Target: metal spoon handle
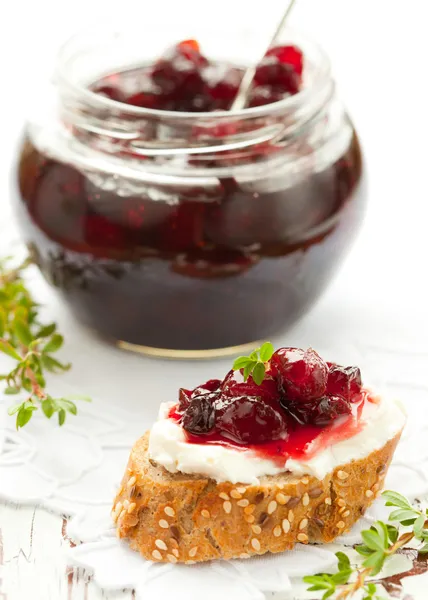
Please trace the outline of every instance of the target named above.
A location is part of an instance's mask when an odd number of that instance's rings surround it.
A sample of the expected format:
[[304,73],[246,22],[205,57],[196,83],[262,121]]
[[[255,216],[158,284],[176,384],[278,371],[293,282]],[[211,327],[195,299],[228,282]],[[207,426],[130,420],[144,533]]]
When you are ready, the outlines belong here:
[[[256,65],[247,68],[244,75],[235,98],[230,109],[232,111],[239,110],[245,107],[256,71],[258,62]],[[273,46],[274,46],[277,39],[281,33],[288,17],[296,1],[297,0],[290,0],[286,10],[271,39],[262,57],[263,58],[268,50]]]

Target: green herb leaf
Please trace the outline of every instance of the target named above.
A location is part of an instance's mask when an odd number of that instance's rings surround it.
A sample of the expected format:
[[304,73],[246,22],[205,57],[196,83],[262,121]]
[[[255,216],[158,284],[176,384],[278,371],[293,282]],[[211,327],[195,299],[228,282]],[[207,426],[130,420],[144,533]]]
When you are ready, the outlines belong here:
[[56,326],[55,322],[50,324],[42,327],[38,330],[36,334],[36,338],[43,338],[50,337],[56,330]]
[[[363,562],[363,566],[372,568],[371,575],[373,576],[377,575],[381,570],[383,566],[386,556],[383,551],[384,550],[380,550],[375,552],[370,556]],[[361,532],[364,533],[366,532]]]
[[428,553],[428,543],[427,543],[423,545],[418,551],[420,554],[424,554]]
[[58,412],[58,422],[61,427],[64,423],[66,419],[66,412],[62,407]]
[[27,402],[23,405],[22,405],[17,414],[16,423],[16,428],[18,429],[25,426],[31,418],[34,411],[37,410],[37,406],[26,406]]
[[366,546],[371,549],[376,551],[379,550],[382,552],[384,551],[384,544],[382,539],[380,538],[378,533],[371,529],[367,530],[361,532],[361,534]]
[[349,569],[351,565],[350,564],[350,560],[348,556],[344,553],[342,552],[338,552],[334,555],[337,557],[338,561],[338,567],[339,571],[341,571]]
[[265,375],[265,366],[262,362],[258,362],[254,367],[252,374],[253,379],[256,384],[259,385],[262,383]]
[[20,361],[23,359],[22,358],[11,344],[3,339],[0,339],[0,351],[16,360]]
[[373,554],[374,550],[371,549],[367,546],[362,544],[360,545],[355,546],[355,550],[361,555],[364,556],[371,556],[369,555]]
[[417,517],[417,512],[415,515],[415,510],[412,509],[410,510],[399,509],[394,511],[389,515],[389,520],[392,521],[398,521],[400,522],[411,521],[410,525],[411,524],[415,521]]
[[354,571],[350,568],[342,570],[332,576],[332,581],[337,584],[340,585],[346,584],[348,581],[353,572]]
[[29,328],[27,324],[24,321],[18,320],[14,323],[14,332],[19,341],[25,346],[29,346],[32,340],[33,339]]
[[247,364],[244,368],[243,374],[245,383],[247,381],[256,363],[255,363],[251,361],[247,363]]
[[245,356],[241,356],[236,359],[233,364],[233,370],[240,370],[241,368],[245,368],[246,366],[249,362],[249,358]]
[[44,353],[53,353],[60,349],[63,344],[63,336],[59,334],[54,334],[51,339],[44,347],[42,351]]
[[421,514],[416,520],[413,526],[413,530],[416,538],[420,539],[422,536],[423,531],[425,522],[425,515]]
[[71,368],[71,364],[64,364],[55,359],[50,356],[43,354],[41,358],[42,363],[45,368],[50,372],[56,373],[60,372],[67,371]]
[[54,413],[55,412],[52,400],[49,396],[47,399],[43,400],[41,404],[43,412],[48,419],[50,419]]
[[397,540],[399,536],[399,532],[397,528],[389,524],[386,524],[387,529],[388,533],[388,536],[391,542],[394,544]]
[[386,506],[395,506],[404,509],[408,509],[412,510],[412,507],[406,498],[400,494],[393,491],[387,490],[382,493],[383,497],[387,499]]
[[371,530],[373,530],[377,532],[382,543],[384,549],[387,549],[389,545],[389,540],[387,527],[386,527],[385,523],[381,522],[382,521],[377,521],[372,525]]
[[259,352],[260,356],[260,359],[264,362],[268,362],[271,358],[274,352],[274,346],[269,342],[265,342],[261,347]]
[[243,369],[244,381],[247,381],[250,375],[252,375],[254,381],[258,386],[263,382],[266,372],[265,363],[271,358],[274,351],[273,345],[269,342],[265,342],[261,347],[256,349],[247,356],[241,356],[236,359],[233,364],[233,369],[238,370]]
[[367,584],[366,589],[367,587],[367,592],[372,595],[376,593],[376,585],[373,583],[371,582]]
[[15,395],[19,393],[20,392],[19,388],[11,386],[9,386],[4,389],[4,393],[7,395]]
[[88,402],[88,403],[92,402],[92,398],[88,396],[84,395],[73,394],[65,396],[64,397],[65,400],[76,401],[81,401]]

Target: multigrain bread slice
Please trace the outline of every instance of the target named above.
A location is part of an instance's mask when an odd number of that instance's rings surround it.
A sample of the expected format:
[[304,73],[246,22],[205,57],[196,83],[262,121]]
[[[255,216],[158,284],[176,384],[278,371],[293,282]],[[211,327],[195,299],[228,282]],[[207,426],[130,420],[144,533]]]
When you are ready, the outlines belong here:
[[220,483],[204,477],[170,473],[162,467],[151,462],[148,455],[148,433],[138,440],[132,449],[127,468],[115,501],[112,513],[119,538],[129,538],[130,546],[150,561],[191,563],[216,559],[246,558],[268,552],[281,552],[292,548],[296,543],[329,542],[352,527],[379,493],[396,446],[402,432],[362,460],[353,460],[336,468],[322,480],[309,475],[298,477],[286,472],[280,475],[261,477],[259,485]]

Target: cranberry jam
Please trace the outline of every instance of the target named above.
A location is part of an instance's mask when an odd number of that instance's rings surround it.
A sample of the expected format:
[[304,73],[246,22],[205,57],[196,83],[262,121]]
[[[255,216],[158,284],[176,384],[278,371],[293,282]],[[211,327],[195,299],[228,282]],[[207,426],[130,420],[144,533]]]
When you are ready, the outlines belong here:
[[360,419],[365,402],[374,401],[362,384],[360,370],[356,367],[345,367],[325,362],[313,349],[281,348],[274,352],[270,344],[265,344],[248,357],[242,357],[235,362],[234,369],[228,373],[223,380],[211,380],[193,390],[180,389],[178,403],[170,410],[169,417],[179,423],[186,433],[187,442],[195,444],[218,444],[237,449],[250,449],[262,457],[277,461],[283,465],[287,458],[309,458],[325,447],[353,436],[360,431],[363,425]]
[[187,40],[154,57],[151,64],[113,71],[97,79],[69,80],[79,72],[75,64],[60,71],[58,112],[50,126],[30,123],[18,165],[18,215],[25,239],[45,276],[61,293],[80,321],[109,340],[123,342],[168,355],[196,354],[248,344],[284,330],[304,314],[324,290],[357,230],[364,205],[361,152],[353,127],[336,96],[325,58],[315,51],[290,41],[270,50],[258,66],[247,109],[235,113],[228,112],[243,75],[242,66],[208,58],[194,40]]

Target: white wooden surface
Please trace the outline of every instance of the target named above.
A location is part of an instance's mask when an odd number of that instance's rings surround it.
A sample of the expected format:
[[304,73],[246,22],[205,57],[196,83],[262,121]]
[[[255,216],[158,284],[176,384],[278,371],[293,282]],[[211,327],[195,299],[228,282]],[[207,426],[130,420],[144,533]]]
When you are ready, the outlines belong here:
[[[370,206],[364,230],[340,278],[313,315],[329,321],[320,325],[318,332],[334,327],[346,329],[346,320],[365,302],[374,304],[373,321],[381,301],[383,318],[390,317],[395,324],[401,320],[405,332],[406,311],[411,311],[414,304],[426,302],[426,246],[425,235],[427,219],[426,182],[428,110],[424,88],[428,45],[426,30],[428,11],[425,3],[420,0],[346,0],[299,0],[292,20],[294,25],[313,33],[323,44],[331,55],[340,87],[358,127],[366,151],[370,180]],[[31,95],[28,84],[51,58],[60,41],[80,25],[116,15],[119,5],[116,1],[88,0],[22,0],[6,4],[0,43],[3,81],[7,92],[1,95],[0,104],[7,118],[2,119],[2,141],[0,145],[0,189],[4,204],[0,208],[0,219],[6,219],[9,175],[14,149]],[[0,505],[0,600],[96,600],[107,597],[90,582],[85,574],[68,568],[61,551],[64,544],[65,523],[63,519],[36,508]],[[261,27],[274,20],[284,6],[282,0],[265,0],[252,6],[245,0],[202,2],[195,0],[155,3],[138,0],[120,0],[120,14],[139,14],[143,25],[145,11],[150,10],[170,15],[170,24],[180,23],[192,13],[208,14],[214,26],[241,21]],[[341,286],[368,286],[373,297],[361,295],[345,309],[345,315],[332,315],[328,307],[329,299]],[[135,380],[126,384],[134,393],[139,377],[135,368]],[[180,384],[178,380],[165,382],[169,392]],[[133,594],[127,593],[107,596],[128,600]],[[399,294],[399,303],[396,292],[407,289],[408,294]]]
[[89,577],[79,569],[67,566],[62,550],[63,544],[68,544],[66,537],[66,520],[35,507],[21,507],[10,505],[0,505],[0,600],[46,600],[50,599],[61,600],[111,600],[115,599],[130,600],[134,597],[130,591],[116,594],[105,594],[91,582]]

